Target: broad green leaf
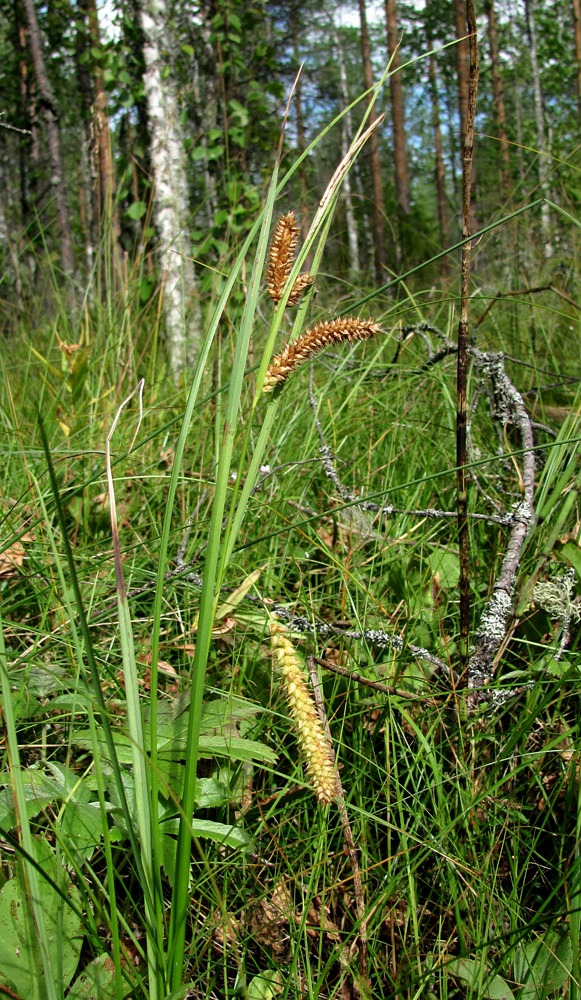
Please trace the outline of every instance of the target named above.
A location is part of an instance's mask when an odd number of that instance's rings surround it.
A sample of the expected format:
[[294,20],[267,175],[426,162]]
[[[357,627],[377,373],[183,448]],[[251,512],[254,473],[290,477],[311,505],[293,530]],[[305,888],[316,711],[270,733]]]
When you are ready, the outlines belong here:
[[280,995],[283,989],[283,983],[281,973],[276,970],[269,970],[256,976],[249,982],[247,990],[247,996],[248,1000],[271,1000],[275,997]]
[[98,801],[91,803],[84,803],[71,800],[64,808],[61,821],[61,839],[71,852],[78,866],[91,857],[103,838],[103,819]]
[[[237,827],[212,821],[194,818],[192,822],[192,835],[202,840],[209,839],[238,850],[248,851],[253,849],[253,841],[245,831]],[[174,818],[162,824],[162,849],[163,867],[171,884],[174,884],[176,847],[178,827],[178,819]]]
[[478,991],[479,1000],[515,1000],[513,992],[502,977],[498,975],[490,977],[483,972],[481,963],[467,958],[452,959],[446,966],[446,973],[462,981],[472,988]]
[[[25,860],[18,860],[15,876],[7,881],[0,892],[0,982],[14,989],[17,994],[27,1000],[45,1000],[46,990],[37,929],[32,914],[26,888]],[[44,912],[52,968],[59,970],[60,980],[57,986],[67,986],[76,971],[82,946],[82,920],[39,873],[40,904]],[[58,864],[55,856],[47,842],[35,842],[37,860],[45,873],[61,886],[65,894],[78,909],[81,904],[80,893],[69,880],[63,881],[64,871]]]
[[[87,965],[83,971],[76,979],[73,985],[67,994],[67,1000],[116,1000],[117,996],[115,966],[109,955],[102,954]],[[132,984],[124,979],[122,983],[122,995],[126,996],[134,990]]]
[[129,206],[125,213],[126,217],[134,221],[139,221],[147,213],[147,206],[145,202],[141,201],[136,201]]
[[514,963],[514,978],[522,987],[519,993],[519,1000],[543,1000],[562,988],[571,970],[573,958],[572,944],[568,928],[560,934],[553,930],[548,931],[544,938],[521,944],[515,954]]
[[578,579],[581,579],[581,548],[576,544],[574,542],[568,541],[561,548],[557,550],[557,555],[559,559],[569,562],[574,568]]

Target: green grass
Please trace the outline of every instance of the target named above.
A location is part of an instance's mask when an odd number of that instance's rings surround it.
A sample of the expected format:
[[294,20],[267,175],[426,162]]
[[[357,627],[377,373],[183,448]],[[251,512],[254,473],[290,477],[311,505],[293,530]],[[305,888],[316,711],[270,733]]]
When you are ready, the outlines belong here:
[[[456,521],[410,511],[455,510],[455,357],[427,366],[426,344],[418,332],[397,346],[400,327],[427,322],[454,340],[458,288],[425,289],[418,272],[393,297],[343,286],[338,303],[329,277],[299,311],[293,331],[340,313],[373,314],[386,336],[321,355],[314,364],[313,391],[319,425],[346,491],[398,510],[382,517],[347,501],[324,474],[306,364],[271,398],[259,392],[266,365],[292,324],[263,294],[263,266],[279,182],[276,173],[255,231],[229,263],[229,284],[211,310],[200,364],[177,389],[166,379],[156,305],[144,313],[133,291],[33,329],[24,322],[4,362],[0,402],[5,433],[2,495],[2,719],[0,940],[21,957],[9,970],[0,954],[0,985],[28,999],[94,996],[185,997],[214,998],[389,996],[393,997],[579,997],[581,900],[579,740],[579,621],[574,604],[568,644],[560,649],[560,618],[531,603],[534,584],[577,571],[573,594],[579,594],[580,382],[576,308],[558,290],[499,300],[478,329],[478,347],[507,352],[507,372],[538,418],[537,521],[525,544],[514,597],[516,611],[489,685],[494,694],[470,710],[458,664]],[[319,657],[323,694],[360,866],[365,920],[357,916],[357,882],[337,806],[320,807],[307,782],[265,635],[273,604],[312,624],[290,632],[297,651]],[[472,459],[471,514],[503,513],[520,497],[520,439],[507,427],[501,459],[498,435],[476,372],[471,372]],[[471,523],[473,626],[475,632],[505,554],[509,528],[474,519]],[[474,323],[504,286],[484,237],[471,308]],[[330,189],[328,207],[315,218],[307,246],[322,269],[336,191]],[[107,492],[105,441],[118,414],[111,452],[115,499]],[[401,649],[371,642],[370,630],[401,636]],[[141,426],[135,397],[120,411],[141,376],[145,381]],[[69,357],[58,347],[57,335],[83,346]],[[233,300],[245,265],[246,307]],[[118,523],[119,561],[113,559],[111,511]],[[175,573],[178,553],[187,570]]]

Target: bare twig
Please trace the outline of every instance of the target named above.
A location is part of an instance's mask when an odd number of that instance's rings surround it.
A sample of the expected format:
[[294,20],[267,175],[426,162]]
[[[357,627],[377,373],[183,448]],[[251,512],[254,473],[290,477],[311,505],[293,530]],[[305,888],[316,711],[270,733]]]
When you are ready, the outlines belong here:
[[[494,585],[492,596],[486,605],[476,637],[476,646],[468,665],[468,687],[473,690],[481,687],[491,678],[494,658],[505,636],[508,620],[512,610],[512,597],[523,545],[528,533],[534,522],[534,483],[535,467],[534,440],[531,422],[522,398],[504,371],[504,358],[502,354],[480,352],[473,348],[471,353],[479,370],[490,382],[493,411],[492,416],[503,427],[513,422],[519,430],[523,452],[522,482],[523,494],[522,500],[514,515],[514,520],[506,552],[499,575]],[[470,700],[472,705],[479,699],[477,695]]]
[[436,704],[435,699],[426,699],[425,695],[418,695],[368,678],[356,671],[339,665],[327,659],[315,657],[315,662],[331,672],[347,678],[352,682],[360,686],[369,688],[378,692],[392,696],[396,696],[411,701],[421,701],[422,705],[431,704]]

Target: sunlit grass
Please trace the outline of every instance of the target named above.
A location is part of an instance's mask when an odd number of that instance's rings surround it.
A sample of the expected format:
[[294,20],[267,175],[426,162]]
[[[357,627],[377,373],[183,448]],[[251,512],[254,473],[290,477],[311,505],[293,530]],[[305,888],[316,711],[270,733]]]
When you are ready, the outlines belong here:
[[[155,308],[144,317],[137,295],[90,307],[12,343],[0,390],[5,460],[2,473],[2,707],[8,747],[3,750],[0,824],[5,854],[0,911],[14,888],[15,856],[23,858],[33,899],[38,895],[37,841],[54,854],[57,888],[44,880],[58,913],[80,911],[82,943],[70,980],[60,972],[73,959],[49,936],[36,901],[31,908],[41,943],[47,997],[82,997],[81,971],[96,978],[104,958],[110,973],[100,997],[185,995],[182,980],[195,997],[323,996],[508,997],[578,996],[580,898],[579,685],[577,604],[571,614],[569,643],[560,649],[560,619],[532,603],[535,582],[558,579],[571,566],[579,575],[579,367],[571,347],[572,307],[553,291],[497,303],[476,331],[479,348],[507,351],[510,375],[538,419],[537,523],[528,538],[515,592],[516,612],[490,681],[494,696],[468,712],[458,665],[456,521],[429,516],[433,508],[454,514],[455,359],[426,364],[438,334],[418,330],[401,341],[401,330],[426,321],[453,340],[458,308],[454,286],[436,294],[412,274],[396,299],[360,288],[334,299],[330,281],[291,318],[263,294],[263,272],[279,183],[275,174],[262,218],[229,269],[231,284],[213,304],[198,368],[177,388],[165,377]],[[288,631],[299,657],[316,656],[347,812],[359,853],[365,917],[358,915],[354,872],[337,806],[319,806],[300,757],[284,694],[272,669],[267,626],[277,608],[294,620]],[[499,439],[476,375],[471,376],[472,461],[471,514],[506,511],[520,497],[520,456],[509,427]],[[362,299],[383,332],[363,346],[333,346],[313,363],[301,366],[271,400],[260,394],[266,366],[283,341],[336,314],[350,315]],[[507,528],[475,519],[471,522],[473,625],[476,629],[505,552]],[[125,595],[111,555],[111,497],[106,488],[104,444],[119,408],[141,377],[145,377],[143,425],[131,450],[138,409],[128,406],[116,430],[112,469]],[[333,187],[294,266],[298,274],[310,250],[313,274],[322,263],[338,187]],[[329,448],[349,503],[324,472],[320,433]],[[474,321],[493,300],[497,285],[474,294]],[[355,497],[396,508],[389,516],[361,507]],[[369,630],[398,637],[397,647],[372,642]],[[228,302],[244,276],[246,306]],[[0,984],[19,992],[0,960]],[[37,410],[47,435],[43,452]],[[118,594],[125,642],[120,641]]]

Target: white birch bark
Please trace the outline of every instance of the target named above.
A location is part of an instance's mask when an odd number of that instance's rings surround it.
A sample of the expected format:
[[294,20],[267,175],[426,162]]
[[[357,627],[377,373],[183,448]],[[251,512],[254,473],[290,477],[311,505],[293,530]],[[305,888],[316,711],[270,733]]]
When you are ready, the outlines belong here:
[[172,51],[172,39],[170,35],[170,13],[166,0],[142,0],[140,11],[144,39],[143,52],[145,67],[144,86],[147,103],[150,135],[150,152],[153,176],[153,214],[160,243],[158,261],[163,283],[163,302],[166,344],[170,366],[175,379],[194,360],[202,334],[201,315],[194,264],[189,256],[190,250],[188,234],[188,194],[184,147],[174,80],[172,74],[162,80],[162,73],[167,63],[167,53]]
[[[549,182],[549,150],[547,146],[539,64],[537,50],[537,40],[534,10],[534,0],[525,0],[525,10],[530,42],[530,53],[533,84],[535,115],[537,138],[540,188],[542,195],[546,198],[550,197]],[[544,255],[547,260],[553,256],[550,210],[547,202],[543,201],[541,208],[541,228],[544,244]]]
[[[343,183],[343,194],[345,205],[347,233],[350,258],[350,271],[353,278],[358,279],[360,272],[360,264],[357,227],[353,205],[353,199],[350,172],[347,172]],[[339,64],[341,100],[344,107],[348,107],[350,102],[344,54],[337,26],[333,23],[333,32],[336,52]],[[346,156],[353,137],[352,115],[348,111],[341,120],[341,153],[342,159]]]

